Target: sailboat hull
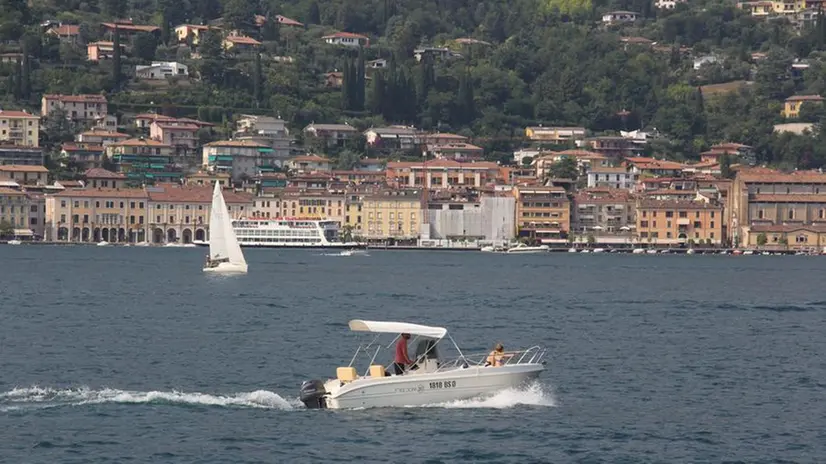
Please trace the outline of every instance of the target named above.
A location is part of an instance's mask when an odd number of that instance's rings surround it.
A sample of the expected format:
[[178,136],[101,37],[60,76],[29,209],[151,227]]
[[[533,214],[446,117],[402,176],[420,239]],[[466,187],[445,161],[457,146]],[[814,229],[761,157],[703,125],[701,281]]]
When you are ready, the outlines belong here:
[[220,263],[218,266],[205,268],[203,270],[204,272],[217,273],[248,273],[248,267],[246,264]]

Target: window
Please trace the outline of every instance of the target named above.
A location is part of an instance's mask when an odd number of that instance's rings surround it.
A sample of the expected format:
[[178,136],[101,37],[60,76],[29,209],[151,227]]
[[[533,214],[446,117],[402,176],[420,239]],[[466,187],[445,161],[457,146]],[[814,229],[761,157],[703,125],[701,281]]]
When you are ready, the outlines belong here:
[[124,202],[121,201],[120,204],[119,208],[120,206],[120,208],[124,208]]
[[188,205],[185,205],[185,209],[188,210],[190,209],[190,205],[186,204]]
[[144,208],[144,202],[140,202],[139,204],[139,208]]
[[162,219],[161,221],[161,216],[156,216],[156,223],[161,223]]
[[699,221],[694,221],[693,226],[696,229],[698,229],[702,227],[702,223]]
[[647,217],[647,211],[643,211],[642,213],[642,217]]
[[801,235],[796,236],[796,243],[805,243],[808,241],[808,237],[805,235],[801,234]]
[[714,239],[715,238],[714,233],[715,232],[710,232],[709,238],[710,237],[712,239]]
[[711,221],[710,224],[710,228],[714,228],[715,226],[715,225],[714,221]]
[[680,212],[679,213],[679,217],[682,218],[687,218],[687,212],[683,211],[682,211]]
[[175,221],[174,216],[170,216],[169,219],[169,223],[174,223]]
[[73,204],[75,208],[78,208],[79,206],[79,201],[75,200]]
[[715,212],[713,211],[710,212],[710,217],[713,219],[715,216]]
[[651,232],[651,237],[654,238],[658,238],[658,232],[654,231],[656,232]]
[[37,218],[32,217],[31,219],[30,217],[30,225],[37,225]]
[[158,204],[156,207],[156,209],[161,209],[162,207],[162,205]]
[[758,210],[758,219],[764,219],[765,215],[764,210],[760,209],[762,210]]
[[657,222],[655,221],[653,221],[653,227],[656,228],[657,228]]
[[135,207],[135,202],[130,202],[130,208],[134,209]]
[[648,232],[640,232],[640,237],[643,238],[647,238],[648,236]]
[[139,224],[144,224],[144,216],[139,216]]
[[76,222],[75,223],[79,222],[79,215],[76,214],[72,216],[72,222]]
[[667,221],[667,226],[665,227],[670,228],[672,227],[672,223],[669,219],[669,221]]
[[66,202],[65,200],[61,200],[61,208],[66,208]]
[[694,237],[695,239],[699,239],[699,232],[695,232]]
[[695,218],[700,218],[700,212],[698,211],[696,212],[695,213]]
[[87,214],[83,216],[83,223],[89,223],[89,215]]
[[190,223],[190,216],[186,216],[185,219],[185,223],[188,224]]
[[666,211],[665,216],[667,218],[672,218],[673,216],[673,211]]
[[788,211],[788,219],[794,219],[795,214],[793,209],[792,209]]
[[672,232],[668,231],[670,232],[667,232],[666,238],[670,239],[674,237],[672,237]]
[[131,216],[130,217],[130,224],[135,224],[135,216],[133,215]]
[[60,221],[61,223],[65,223],[66,221],[66,216],[65,214],[61,214]]

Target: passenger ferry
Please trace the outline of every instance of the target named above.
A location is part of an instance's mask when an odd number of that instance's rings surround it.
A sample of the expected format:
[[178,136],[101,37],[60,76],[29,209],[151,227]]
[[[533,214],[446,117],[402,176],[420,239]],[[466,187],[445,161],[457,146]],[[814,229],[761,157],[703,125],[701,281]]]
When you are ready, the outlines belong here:
[[[354,242],[343,242],[340,237],[338,222],[332,220],[297,218],[278,218],[272,219],[250,218],[241,218],[233,221],[232,225],[238,241],[242,247],[323,248],[366,248],[365,244]],[[200,245],[205,245],[209,242],[195,242]]]

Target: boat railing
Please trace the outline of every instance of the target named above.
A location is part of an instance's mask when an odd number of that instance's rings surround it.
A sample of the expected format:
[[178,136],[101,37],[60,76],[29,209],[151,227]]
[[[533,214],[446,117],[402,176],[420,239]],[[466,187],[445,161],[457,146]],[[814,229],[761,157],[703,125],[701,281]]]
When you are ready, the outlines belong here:
[[[504,351],[503,365],[537,364],[541,363],[548,350],[539,346],[533,346],[527,349],[516,351]],[[446,360],[440,364],[439,370],[445,370],[459,367],[474,366],[480,367],[485,365],[491,353],[486,351],[485,353],[478,353],[464,354],[456,358]]]

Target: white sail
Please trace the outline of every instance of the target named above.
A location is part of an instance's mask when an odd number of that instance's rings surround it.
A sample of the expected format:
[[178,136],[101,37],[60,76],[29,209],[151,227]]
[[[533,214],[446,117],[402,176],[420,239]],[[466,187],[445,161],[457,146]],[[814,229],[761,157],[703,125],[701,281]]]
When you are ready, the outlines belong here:
[[209,233],[209,255],[212,260],[228,258],[230,266],[241,269],[246,272],[247,265],[241,249],[232,226],[232,219],[229,213],[221,190],[220,183],[216,182],[213,194],[210,216]]

